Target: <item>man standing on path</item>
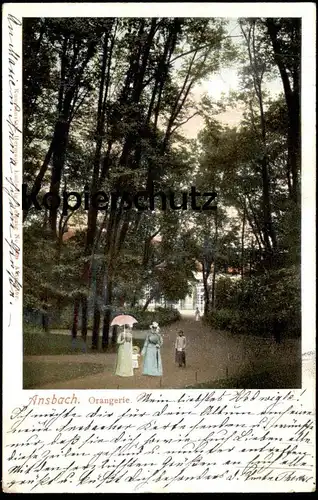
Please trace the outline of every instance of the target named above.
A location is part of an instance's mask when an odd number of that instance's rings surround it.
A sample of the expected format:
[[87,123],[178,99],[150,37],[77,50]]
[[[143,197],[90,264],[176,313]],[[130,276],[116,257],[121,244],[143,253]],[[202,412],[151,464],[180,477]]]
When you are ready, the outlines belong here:
[[179,367],[186,366],[186,358],[185,353],[186,343],[186,339],[182,330],[180,330],[176,339],[175,346],[176,357],[176,361],[179,365]]

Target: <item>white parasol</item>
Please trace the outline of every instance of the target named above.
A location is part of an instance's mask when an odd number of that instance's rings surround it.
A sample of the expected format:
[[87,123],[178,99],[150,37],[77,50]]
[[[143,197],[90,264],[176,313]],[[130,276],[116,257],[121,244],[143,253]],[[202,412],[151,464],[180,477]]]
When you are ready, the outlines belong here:
[[121,314],[121,315],[116,316],[112,321],[110,326],[124,326],[124,333],[125,331],[125,326],[132,326],[136,323],[138,323],[138,321],[133,316],[129,315],[125,315]]

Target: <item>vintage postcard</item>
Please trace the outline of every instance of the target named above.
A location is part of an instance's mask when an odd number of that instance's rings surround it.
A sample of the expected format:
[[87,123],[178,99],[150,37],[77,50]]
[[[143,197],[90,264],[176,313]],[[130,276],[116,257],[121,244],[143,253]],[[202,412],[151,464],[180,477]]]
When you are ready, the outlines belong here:
[[316,7],[310,3],[173,3],[166,4],[130,3],[5,4],[3,8],[3,312],[3,490],[7,493],[309,492],[316,490],[315,407],[315,280],[315,34]]

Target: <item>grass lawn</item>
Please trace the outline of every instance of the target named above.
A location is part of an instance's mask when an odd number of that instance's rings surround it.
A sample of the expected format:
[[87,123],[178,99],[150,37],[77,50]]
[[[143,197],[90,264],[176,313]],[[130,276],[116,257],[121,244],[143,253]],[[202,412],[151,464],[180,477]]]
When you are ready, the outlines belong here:
[[26,389],[38,388],[48,383],[63,381],[95,374],[104,371],[104,367],[102,364],[84,363],[73,363],[61,361],[59,362],[32,362],[24,361],[23,366],[23,388]]
[[296,364],[292,365],[283,365],[280,369],[276,368],[272,370],[268,369],[259,373],[251,374],[244,374],[238,377],[236,377],[207,382],[187,387],[187,389],[225,389],[229,388],[234,389],[290,389],[301,388],[301,365]]
[[[70,335],[37,333],[24,333],[23,338],[23,351],[25,356],[42,355],[50,355],[77,354],[84,353],[84,345],[81,338],[77,338],[75,345],[72,345],[72,339]],[[93,353],[97,351],[91,351],[91,338],[88,338],[87,343],[87,352]],[[138,345],[141,349],[143,341],[138,339],[134,339],[134,345]],[[107,352],[113,352],[117,350],[117,346],[109,346]],[[101,338],[100,340],[100,346],[101,344]]]

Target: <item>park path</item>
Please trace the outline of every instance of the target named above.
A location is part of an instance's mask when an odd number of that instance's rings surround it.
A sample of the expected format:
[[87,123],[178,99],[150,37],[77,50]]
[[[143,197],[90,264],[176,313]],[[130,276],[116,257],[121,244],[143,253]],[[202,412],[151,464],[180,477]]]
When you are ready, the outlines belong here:
[[[62,355],[26,356],[25,361],[88,363],[99,363],[104,365],[104,370],[100,373],[70,380],[43,385],[40,389],[133,389],[182,388],[199,383],[236,376],[245,371],[260,372],[264,366],[279,367],[283,370],[287,370],[296,360],[301,348],[300,341],[293,339],[284,340],[280,345],[275,344],[271,338],[264,338],[240,335],[234,336],[227,332],[212,330],[201,321],[197,322],[191,317],[185,317],[179,321],[162,329],[164,343],[161,351],[163,367],[163,377],[151,377],[142,375],[141,367],[135,371],[134,377],[125,378],[114,375],[116,353],[102,353]],[[179,329],[183,330],[187,340],[187,368],[180,368],[175,365],[174,358],[175,353],[174,346],[176,335]]]

